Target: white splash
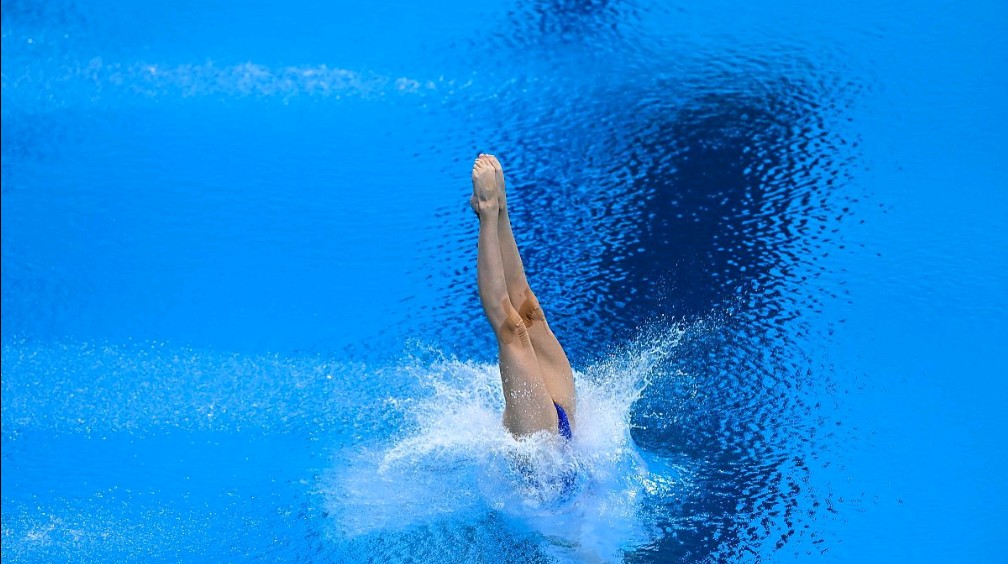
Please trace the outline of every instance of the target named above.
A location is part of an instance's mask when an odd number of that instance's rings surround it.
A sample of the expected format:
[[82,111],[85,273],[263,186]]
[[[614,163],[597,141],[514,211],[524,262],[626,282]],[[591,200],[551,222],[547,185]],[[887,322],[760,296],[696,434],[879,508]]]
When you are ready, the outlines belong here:
[[645,462],[630,435],[631,406],[645,388],[653,373],[672,352],[682,333],[679,329],[641,343],[575,376],[578,399],[578,419],[573,442],[566,444],[553,434],[545,433],[518,442],[501,425],[503,403],[497,366],[449,359],[407,368],[432,394],[424,398],[400,402],[413,423],[391,446],[337,455],[338,462],[320,485],[339,537],[350,539],[378,533],[402,532],[437,522],[446,525],[472,523],[491,512],[498,512],[517,532],[541,535],[560,560],[609,559],[628,549],[654,540],[661,535],[649,506],[680,487],[688,472],[667,464]]

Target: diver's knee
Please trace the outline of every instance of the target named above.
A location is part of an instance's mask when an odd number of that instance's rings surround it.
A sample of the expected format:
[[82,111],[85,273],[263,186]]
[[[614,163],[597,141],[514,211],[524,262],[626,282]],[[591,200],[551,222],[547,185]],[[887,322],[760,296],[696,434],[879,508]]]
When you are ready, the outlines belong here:
[[545,322],[545,315],[536,297],[529,287],[524,293],[524,298],[518,309],[518,312],[524,324],[530,328],[537,322]]
[[524,347],[531,347],[531,341],[528,333],[528,329],[521,314],[516,310],[507,298],[502,302],[502,306],[504,313],[504,319],[497,328],[496,332],[499,340],[505,345],[509,345],[513,343],[517,343]]

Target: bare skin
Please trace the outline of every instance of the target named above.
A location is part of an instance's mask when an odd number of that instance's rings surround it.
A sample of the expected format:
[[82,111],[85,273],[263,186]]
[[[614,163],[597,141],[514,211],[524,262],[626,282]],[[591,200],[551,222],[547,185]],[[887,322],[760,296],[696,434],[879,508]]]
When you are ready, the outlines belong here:
[[573,427],[575,422],[576,400],[572,371],[566,355],[550,328],[527,280],[508,216],[503,172],[499,162],[491,155],[479,155],[472,169],[473,195],[470,202],[480,221],[477,264],[477,280],[481,304],[497,338],[499,353],[499,363],[505,400],[504,425],[517,438],[541,431],[557,431],[558,420],[554,402],[564,408]]

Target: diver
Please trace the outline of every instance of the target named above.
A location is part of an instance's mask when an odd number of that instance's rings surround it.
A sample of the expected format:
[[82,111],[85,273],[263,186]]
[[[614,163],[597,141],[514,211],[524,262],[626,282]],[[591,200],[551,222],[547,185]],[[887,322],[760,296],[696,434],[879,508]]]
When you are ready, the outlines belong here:
[[477,270],[478,293],[486,317],[494,331],[498,345],[500,374],[505,402],[503,421],[505,428],[518,439],[542,431],[555,432],[567,440],[571,440],[576,418],[576,397],[572,370],[566,354],[550,328],[539,304],[528,283],[509,219],[502,166],[493,155],[480,154],[472,168],[473,194],[469,202],[479,219]]

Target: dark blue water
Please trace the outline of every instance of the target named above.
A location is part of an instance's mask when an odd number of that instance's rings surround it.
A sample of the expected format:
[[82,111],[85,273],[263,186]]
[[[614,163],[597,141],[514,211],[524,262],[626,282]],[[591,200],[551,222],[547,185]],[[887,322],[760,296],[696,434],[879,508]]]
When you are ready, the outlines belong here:
[[[338,5],[318,2],[143,6],[98,2],[6,2],[2,3],[2,537],[4,558],[13,561],[369,561],[736,561],[741,560],[998,561],[1005,524],[1003,343],[1008,342],[1007,134],[1008,8],[999,2],[809,5],[723,2],[701,6],[631,2],[547,2]],[[577,371],[583,429],[568,459],[510,442],[499,426],[500,401],[493,336],[482,317],[475,289],[476,222],[467,206],[471,160],[481,151],[496,152],[505,167],[513,225],[532,284]],[[571,499],[523,483],[508,464],[518,448],[548,476],[573,464],[583,478]]]

